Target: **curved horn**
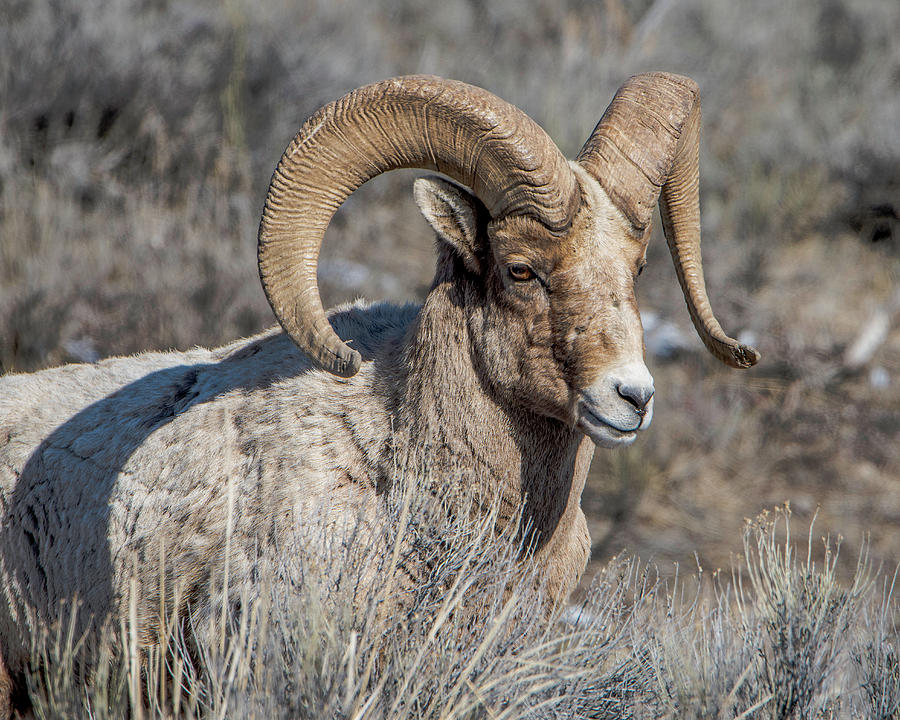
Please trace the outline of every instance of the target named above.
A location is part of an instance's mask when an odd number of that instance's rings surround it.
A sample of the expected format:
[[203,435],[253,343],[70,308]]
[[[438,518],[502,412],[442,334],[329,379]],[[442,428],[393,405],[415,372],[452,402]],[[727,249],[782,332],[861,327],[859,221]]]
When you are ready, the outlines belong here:
[[658,197],[664,231],[693,324],[704,343],[713,355],[732,367],[746,368],[755,364],[760,356],[756,350],[727,336],[713,314],[706,291],[700,254],[699,157],[700,104],[698,86],[690,78],[666,73],[647,73],[632,77],[621,87],[576,159],[603,187],[612,200],[632,224],[638,234],[643,234],[650,223],[653,207]]
[[362,87],[323,107],[309,118],[285,151],[273,174],[260,223],[258,253],[260,276],[269,302],[284,329],[318,366],[344,378],[357,373],[362,357],[339,338],[328,323],[318,291],[316,269],[323,235],[334,213],[351,193],[369,179],[392,169],[415,167],[439,171],[472,189],[495,218],[521,214],[533,215],[553,231],[564,230],[571,221],[577,201],[574,177],[563,156],[543,130],[521,111],[484,90],[463,83],[430,76],[405,76]]

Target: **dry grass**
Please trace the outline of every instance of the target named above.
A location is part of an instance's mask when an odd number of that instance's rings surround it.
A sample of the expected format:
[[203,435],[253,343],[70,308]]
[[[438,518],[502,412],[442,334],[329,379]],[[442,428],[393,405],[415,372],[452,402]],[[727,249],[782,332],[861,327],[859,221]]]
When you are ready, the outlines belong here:
[[[75,638],[64,619],[37,646],[29,686],[37,717],[131,717],[364,718],[506,718],[558,716],[581,702],[607,708],[611,717],[638,688],[636,672],[629,667],[626,648],[638,610],[654,593],[634,562],[611,563],[580,610],[566,624],[548,622],[544,596],[514,531],[496,530],[496,503],[479,517],[465,511],[449,516],[441,500],[422,500],[418,478],[389,507],[388,538],[365,529],[351,546],[333,548],[329,556],[311,558],[302,547],[286,547],[280,559],[260,569],[257,580],[241,589],[237,606],[217,609],[209,618],[171,616],[157,646],[143,651],[136,645],[135,609],[139,583],[133,583],[132,603],[120,617],[108,617],[105,637]],[[414,567],[415,583],[407,571]]]
[[[377,552],[364,542],[315,564],[293,552],[240,593],[239,607],[221,608],[208,623],[173,616],[158,648],[141,651],[135,643],[134,615],[107,619],[111,630],[101,638],[74,638],[64,619],[37,644],[29,686],[37,718],[423,718],[896,718],[900,699],[895,599],[875,582],[865,556],[860,557],[848,586],[837,580],[838,545],[826,539],[820,549],[810,526],[806,546],[796,546],[789,533],[790,513],[782,508],[746,524],[743,536],[744,554],[730,574],[696,575],[662,585],[655,570],[627,557],[611,560],[594,580],[583,601],[546,621],[541,590],[521,567],[521,548],[512,537],[496,536],[490,516],[477,521],[448,517],[428,502],[395,504],[393,552]],[[397,572],[411,554],[441,560],[428,564],[428,581],[409,586]],[[380,558],[378,580],[361,596],[356,584]]]

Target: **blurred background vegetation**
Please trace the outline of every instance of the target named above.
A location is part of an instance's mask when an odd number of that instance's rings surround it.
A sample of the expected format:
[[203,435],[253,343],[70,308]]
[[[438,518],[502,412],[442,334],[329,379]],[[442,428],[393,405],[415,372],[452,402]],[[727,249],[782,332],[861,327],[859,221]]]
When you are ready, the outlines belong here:
[[[786,500],[806,523],[820,507],[816,532],[842,533],[850,572],[864,533],[871,533],[871,558],[891,570],[900,558],[900,47],[900,4],[894,0],[764,0],[732,4],[711,0],[443,0],[439,3],[289,0],[5,0],[0,5],[0,372],[14,372],[148,349],[216,345],[273,324],[254,265],[256,228],[269,176],[281,152],[306,117],[321,105],[360,85],[401,73],[430,72],[481,85],[522,108],[550,133],[566,156],[574,156],[621,82],[638,71],[665,70],[691,75],[702,87],[704,120],[701,153],[704,260],[712,302],[726,330],[756,344],[764,356],[760,366],[743,374],[718,366],[694,335],[660,234],[637,290],[647,329],[648,361],[658,389],[653,427],[626,452],[598,452],[584,498],[599,563],[622,548],[666,566],[726,567],[741,548],[741,520]],[[412,203],[410,172],[398,172],[368,183],[343,206],[327,234],[319,275],[325,306],[358,296],[397,299],[422,298],[433,272],[432,236]]]

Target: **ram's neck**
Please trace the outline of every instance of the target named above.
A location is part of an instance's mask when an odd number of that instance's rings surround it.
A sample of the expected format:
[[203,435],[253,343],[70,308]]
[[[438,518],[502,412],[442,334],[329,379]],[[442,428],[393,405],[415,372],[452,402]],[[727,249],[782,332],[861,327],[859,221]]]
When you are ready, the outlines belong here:
[[[559,421],[518,408],[506,406],[497,399],[473,363],[470,308],[478,307],[478,288],[448,278],[445,282],[438,278],[406,340],[405,363],[408,373],[399,410],[399,424],[406,433],[411,454],[427,466],[433,478],[458,486],[468,482],[489,494],[499,489],[506,516],[512,515],[524,504],[524,517],[537,533],[538,553],[553,556],[571,544],[571,533],[585,535],[579,542],[579,553],[586,553],[587,536],[579,503],[594,444]],[[586,557],[578,557],[569,562],[580,576]]]

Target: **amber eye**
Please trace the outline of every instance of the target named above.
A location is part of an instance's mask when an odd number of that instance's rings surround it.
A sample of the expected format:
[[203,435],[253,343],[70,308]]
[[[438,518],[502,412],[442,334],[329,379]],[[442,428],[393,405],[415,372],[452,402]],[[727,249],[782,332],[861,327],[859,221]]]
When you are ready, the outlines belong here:
[[533,279],[535,275],[531,268],[522,263],[514,263],[508,266],[508,273],[511,279],[518,282],[527,281]]

